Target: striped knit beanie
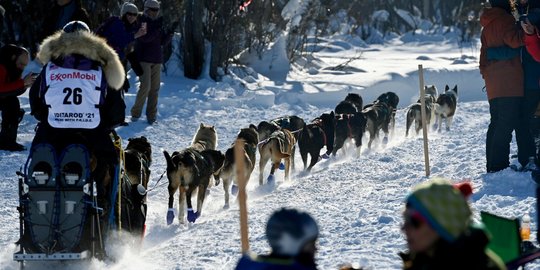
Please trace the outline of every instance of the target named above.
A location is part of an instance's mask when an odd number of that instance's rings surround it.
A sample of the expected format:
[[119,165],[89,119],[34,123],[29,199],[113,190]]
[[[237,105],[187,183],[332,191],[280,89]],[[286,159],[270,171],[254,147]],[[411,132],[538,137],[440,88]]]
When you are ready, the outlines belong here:
[[[416,210],[426,219],[428,223],[441,237],[451,243],[468,228],[472,221],[472,213],[464,193],[464,188],[454,186],[448,181],[444,179],[435,179],[418,185],[406,200],[407,206]],[[470,185],[466,186],[471,190]]]

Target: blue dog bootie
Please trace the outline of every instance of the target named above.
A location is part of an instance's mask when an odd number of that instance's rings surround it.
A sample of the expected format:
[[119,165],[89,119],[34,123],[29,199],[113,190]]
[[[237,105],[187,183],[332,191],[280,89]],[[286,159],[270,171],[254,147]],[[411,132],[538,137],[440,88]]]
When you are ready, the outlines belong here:
[[173,208],[169,208],[167,212],[167,216],[166,217],[167,221],[167,225],[171,225],[173,222],[175,215],[174,210]]
[[233,184],[231,188],[231,193],[233,196],[237,196],[239,189],[237,185]]
[[188,208],[187,211],[187,218],[188,222],[194,223],[199,216],[200,215],[192,210],[194,209]]
[[386,145],[388,142],[388,137],[384,137],[382,141],[382,143]]
[[284,170],[285,168],[285,164],[282,162],[280,162],[279,167],[278,166],[279,170]]
[[268,186],[269,185],[275,185],[275,176],[273,175],[269,175],[267,179]]
[[328,159],[329,157],[330,156],[326,153],[325,153],[319,157],[323,159]]

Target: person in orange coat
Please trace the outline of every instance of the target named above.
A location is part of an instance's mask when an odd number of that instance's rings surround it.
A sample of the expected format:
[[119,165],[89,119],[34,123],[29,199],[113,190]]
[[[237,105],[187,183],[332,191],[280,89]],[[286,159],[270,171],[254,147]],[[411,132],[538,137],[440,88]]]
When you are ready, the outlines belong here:
[[524,142],[523,135],[528,131],[520,126],[520,109],[522,105],[524,93],[523,84],[523,71],[519,55],[507,60],[487,60],[487,48],[506,46],[517,48],[523,45],[523,35],[521,29],[516,26],[514,17],[510,14],[511,8],[508,0],[490,0],[486,5],[480,18],[480,22],[483,28],[481,36],[480,72],[485,82],[490,109],[490,122],[487,133],[486,144],[486,166],[487,172],[496,172],[509,167],[510,144],[512,139],[512,132],[516,129],[516,139],[518,146],[518,151],[531,151],[530,156],[534,156],[534,149],[527,149],[523,146]]
[[24,112],[21,108],[18,96],[24,93],[29,86],[31,86],[35,79],[34,74],[29,74],[21,78],[22,73],[29,61],[29,53],[25,48],[11,44],[3,46],[0,50],[0,109],[2,117],[0,136],[0,150],[15,151],[23,151],[27,148],[16,142],[17,132],[19,123],[22,119]]

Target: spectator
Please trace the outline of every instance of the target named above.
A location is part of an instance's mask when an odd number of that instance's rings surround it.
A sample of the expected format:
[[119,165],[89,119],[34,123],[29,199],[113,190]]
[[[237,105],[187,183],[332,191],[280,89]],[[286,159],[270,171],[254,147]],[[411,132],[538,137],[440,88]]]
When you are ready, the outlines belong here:
[[518,145],[518,151],[525,155],[526,151],[532,151],[524,148],[524,144],[521,132],[529,132],[519,127],[521,107],[523,103],[523,71],[518,55],[508,60],[492,61],[487,60],[487,48],[506,46],[517,48],[522,45],[522,32],[516,28],[514,18],[510,13],[510,3],[506,0],[490,0],[486,5],[480,18],[480,22],[483,27],[481,35],[480,73],[485,81],[491,116],[486,138],[486,168],[489,173],[503,170],[509,166],[510,143],[512,139],[512,132],[516,129],[516,138]]
[[51,10],[46,12],[47,16],[45,18],[43,25],[43,32],[42,40],[57,31],[62,29],[68,22],[75,21],[82,21],[88,25],[90,24],[89,16],[87,12],[82,6],[82,0],[56,0],[56,4]]
[[[60,151],[70,144],[76,143],[85,145],[97,160],[96,170],[91,174],[96,180],[104,179],[106,173],[112,173],[113,167],[119,162],[110,134],[115,127],[124,121],[125,111],[125,106],[121,97],[121,91],[115,91],[123,86],[124,71],[116,53],[103,39],[91,33],[85,22],[75,21],[67,24],[63,29],[48,37],[42,43],[37,57],[45,65],[31,89],[29,96],[32,115],[39,121],[35,137],[32,144],[49,143],[56,149]],[[102,181],[97,181],[99,203],[106,203],[106,187],[102,186]]]
[[163,54],[162,45],[170,41],[170,34],[165,33],[163,29],[163,17],[160,16],[160,3],[155,0],[147,0],[144,4],[144,13],[141,19],[141,23],[146,25],[146,35],[138,38],[135,44],[135,50],[138,59],[143,70],[143,74],[140,77],[140,83],[135,102],[131,110],[131,120],[135,123],[141,116],[143,107],[146,102],[146,116],[149,124],[153,124],[157,118],[157,112],[158,96],[161,80],[161,67],[163,59]]
[[[120,17],[116,16],[112,16],[108,19],[96,30],[96,34],[105,38],[110,46],[116,51],[123,65],[127,74],[127,66],[126,55],[132,53],[133,49],[133,44],[136,38],[138,38],[146,34],[146,27],[140,25],[137,20],[138,16],[138,8],[132,3],[127,2],[122,5],[120,13]],[[127,92],[130,86],[126,75],[126,79],[124,83],[123,89]]]
[[248,269],[252,270],[263,269],[290,270],[300,270],[317,269],[315,264],[316,242],[319,234],[319,230],[316,222],[309,214],[292,209],[282,208],[272,214],[267,223],[266,228],[266,237],[271,247],[271,251],[270,255],[260,256],[245,254],[238,263],[236,269],[241,270]]
[[[525,44],[527,51],[537,63],[540,62],[540,39],[538,29],[540,25],[540,9],[534,9],[527,15],[526,20],[522,21],[521,24],[524,31],[526,33],[525,38]],[[536,147],[536,154],[537,160],[540,156],[540,104],[537,103],[535,114],[531,120],[531,132],[534,138],[535,143]],[[539,87],[540,76],[536,78],[536,86]],[[536,173],[537,177],[539,174],[537,171]]]
[[27,149],[16,141],[18,126],[22,120],[24,115],[24,110],[21,109],[18,96],[24,93],[27,88],[31,86],[35,79],[32,73],[21,78],[22,73],[29,61],[29,53],[25,48],[11,44],[3,46],[0,50],[0,107],[2,119],[0,134],[0,150],[15,151],[23,151]]
[[473,192],[469,183],[463,184],[458,188],[452,185],[445,179],[436,179],[418,185],[406,200],[406,208],[404,212],[404,224],[402,228],[407,241],[408,251],[400,254],[403,260],[403,270],[421,269],[506,269],[501,259],[494,253],[486,247],[489,241],[487,234],[481,226],[472,225],[472,213],[466,197]]
[[[524,171],[530,171],[538,169],[538,157],[535,150],[535,142],[534,135],[538,132],[535,132],[534,115],[536,108],[540,101],[540,86],[539,82],[540,76],[540,62],[534,60],[530,53],[526,50],[525,46],[515,49],[506,46],[493,48],[487,48],[487,56],[488,60],[509,60],[520,55],[524,74],[524,95],[523,104],[521,108],[520,122],[516,130],[516,136],[520,135],[522,138],[515,140],[521,144],[518,144],[518,158],[519,164],[515,165],[511,165],[514,169]],[[520,12],[519,21],[528,20],[527,17],[532,17],[540,19],[540,16],[534,16],[540,14],[539,3],[534,2],[530,3],[526,0],[520,0],[516,8]]]

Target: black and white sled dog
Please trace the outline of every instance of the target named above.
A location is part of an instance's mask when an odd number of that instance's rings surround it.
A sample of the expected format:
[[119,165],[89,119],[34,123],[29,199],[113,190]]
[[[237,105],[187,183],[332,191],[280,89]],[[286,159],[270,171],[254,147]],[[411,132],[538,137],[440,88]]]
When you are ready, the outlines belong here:
[[[189,222],[194,222],[201,214],[206,191],[210,183],[210,177],[219,173],[224,161],[224,155],[219,151],[215,150],[217,143],[217,134],[214,126],[205,125],[201,123],[192,141],[191,146],[179,152],[174,152],[171,156],[167,151],[163,151],[167,164],[167,175],[169,182],[168,188],[169,194],[169,209],[167,215],[167,223],[171,224],[174,218],[173,204],[175,191],[179,189],[179,213],[178,218],[180,223],[184,223],[185,204],[187,196],[187,203],[188,213],[187,218]],[[198,188],[197,205],[197,212],[193,212],[193,208],[191,202],[191,194]]]
[[334,110],[334,111],[336,115],[345,114],[353,114],[357,112],[362,110],[363,106],[363,101],[362,97],[358,94],[354,93],[349,93],[345,98],[344,100],[337,104]]
[[[257,145],[259,141],[257,131],[255,125],[250,125],[249,128],[242,128],[237,136],[237,140],[240,139],[244,141],[243,154],[243,162],[241,163],[244,168],[245,175],[244,176],[248,182],[256,163],[256,155]],[[218,176],[223,179],[223,186],[225,193],[225,202],[224,207],[225,209],[229,208],[229,191],[232,182],[233,185],[232,192],[234,196],[237,190],[236,161],[234,154],[234,148],[236,144],[236,140],[227,151],[226,149],[224,164]],[[217,185],[220,182],[216,182]]]
[[[324,113],[320,116],[312,120],[310,124],[305,125],[302,130],[299,137],[298,144],[305,170],[309,172],[315,164],[319,161],[321,149],[326,146],[326,153],[322,156],[327,157],[331,152],[332,154],[334,140],[335,118],[334,112],[329,113]],[[308,153],[311,157],[310,163],[308,167],[307,161]]]
[[450,131],[450,127],[451,127],[454,115],[456,111],[458,98],[458,89],[456,84],[451,90],[447,84],[445,87],[445,92],[439,95],[436,101],[438,105],[435,114],[435,123],[433,128],[439,132],[441,131],[442,125],[442,120],[444,119],[446,123],[446,131]]
[[335,156],[337,151],[343,148],[347,140],[354,140],[359,154],[362,135],[365,130],[365,116],[361,113],[363,106],[363,100],[361,96],[355,93],[349,93],[344,100],[337,104],[334,110],[335,116],[335,130],[332,156]]
[[389,127],[392,117],[392,110],[388,104],[384,101],[377,100],[373,104],[369,106],[362,111],[366,119],[366,131],[368,131],[370,135],[368,145],[368,149],[371,149],[372,142],[377,138],[380,130],[382,129],[385,134],[383,141],[385,145],[388,141]]
[[[395,117],[397,109],[397,107],[399,103],[399,98],[396,93],[392,92],[387,92],[378,96],[374,103],[379,101],[380,102],[385,102],[388,106],[391,111],[389,129],[391,134],[392,133],[393,133],[395,126]],[[365,109],[372,104],[368,104],[363,108]]]
[[[438,106],[436,102],[438,94],[437,88],[433,85],[428,85],[430,86],[425,86],[425,90],[426,120],[427,127],[430,127],[431,119],[433,119]],[[421,107],[421,103],[420,98],[417,102],[409,106],[406,117],[406,137],[408,136],[410,127],[414,121],[415,124],[415,130],[417,135],[422,127]]]
[[357,156],[359,156],[361,148],[362,142],[362,137],[365,131],[366,127],[367,120],[365,114],[362,112],[357,112],[353,114],[342,114],[336,115],[334,142],[332,153],[332,156],[335,156],[338,150],[343,148],[344,144],[349,139],[353,139],[356,147]]

